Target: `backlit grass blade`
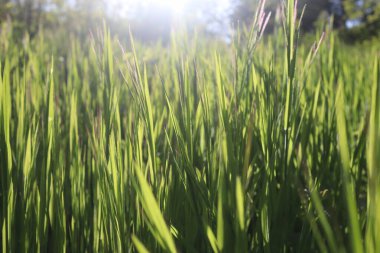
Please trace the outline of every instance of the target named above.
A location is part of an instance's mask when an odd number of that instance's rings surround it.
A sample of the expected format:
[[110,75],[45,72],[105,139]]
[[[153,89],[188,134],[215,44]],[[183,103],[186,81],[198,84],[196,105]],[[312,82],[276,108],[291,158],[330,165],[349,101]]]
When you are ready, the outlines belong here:
[[135,174],[137,178],[136,186],[135,186],[138,193],[139,198],[143,207],[149,223],[152,225],[152,233],[161,245],[165,251],[170,252],[177,252],[172,236],[161,213],[160,209],[150,188],[142,172],[136,169]]
[[345,110],[344,91],[344,87],[342,82],[340,82],[337,93],[336,107],[337,121],[338,141],[340,157],[342,165],[342,177],[344,191],[346,199],[347,208],[349,220],[349,231],[352,247],[353,252],[357,252],[359,253],[363,252],[363,246],[362,242],[361,230],[359,224],[359,218],[355,195],[355,188],[351,174],[351,169],[350,156],[349,145],[347,133]]
[[371,107],[369,127],[367,150],[368,169],[367,203],[368,215],[366,227],[366,252],[377,252],[380,248],[378,228],[380,224],[380,219],[378,214],[380,210],[380,199],[379,195],[380,189],[380,176],[379,172],[380,168],[380,99],[380,67],[378,58],[376,58],[374,63]]

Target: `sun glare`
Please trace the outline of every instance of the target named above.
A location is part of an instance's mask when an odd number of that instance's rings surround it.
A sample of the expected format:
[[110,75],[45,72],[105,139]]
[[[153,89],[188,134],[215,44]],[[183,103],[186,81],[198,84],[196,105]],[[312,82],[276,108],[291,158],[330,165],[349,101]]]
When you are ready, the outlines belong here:
[[171,29],[180,29],[184,27],[192,29],[201,25],[208,31],[219,36],[224,39],[229,38],[233,31],[231,29],[231,16],[235,7],[233,0],[123,0],[109,0],[109,12],[114,18],[118,15],[129,18],[137,22],[140,27],[145,25],[146,29],[153,33],[157,33]]
[[189,3],[190,0],[151,0],[151,1],[161,5],[166,8],[167,8],[174,14],[183,14],[186,9],[186,7]]
[[123,7],[131,9],[137,9],[137,10],[142,7],[147,8],[157,8],[158,13],[161,10],[169,11],[172,14],[176,15],[180,15],[185,13],[187,8],[191,2],[195,2],[196,1],[186,0],[131,0],[123,1],[117,0],[113,0],[109,2],[119,3],[118,4],[118,6],[123,5]]

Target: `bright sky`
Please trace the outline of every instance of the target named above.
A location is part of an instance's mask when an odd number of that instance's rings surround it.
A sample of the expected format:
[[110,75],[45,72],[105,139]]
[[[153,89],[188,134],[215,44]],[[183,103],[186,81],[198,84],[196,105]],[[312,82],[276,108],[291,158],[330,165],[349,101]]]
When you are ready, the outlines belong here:
[[[152,20],[159,20],[159,22],[165,22],[169,20],[171,23],[178,24],[186,23],[188,25],[204,24],[208,29],[210,31],[223,37],[228,37],[232,32],[230,18],[234,10],[234,8],[240,0],[103,0],[103,4],[105,4],[107,14],[114,18],[123,17],[131,18],[141,22]],[[75,5],[81,0],[65,0],[70,5]]]
[[152,15],[156,17],[162,16],[162,20],[169,19],[173,22],[178,23],[182,23],[186,22],[191,24],[202,23],[208,27],[210,31],[214,32],[223,36],[230,33],[231,31],[230,17],[234,10],[234,7],[240,0],[107,0],[109,7],[109,12],[117,15],[130,17],[138,19],[142,21]]
[[218,12],[222,9],[225,10],[232,6],[231,2],[236,2],[236,0],[108,0],[107,3],[109,3],[110,8],[113,9],[116,7],[119,12],[125,11],[135,11],[137,12],[142,9],[147,8],[156,8],[158,12],[170,12],[171,14],[178,15],[184,17],[188,14],[195,14],[190,12],[200,12],[206,8],[211,12]]
[[[191,1],[189,0],[142,0],[146,5],[157,4],[163,5],[161,6],[168,9],[172,12],[176,14],[182,14]],[[138,0],[130,0],[132,1],[139,2]]]

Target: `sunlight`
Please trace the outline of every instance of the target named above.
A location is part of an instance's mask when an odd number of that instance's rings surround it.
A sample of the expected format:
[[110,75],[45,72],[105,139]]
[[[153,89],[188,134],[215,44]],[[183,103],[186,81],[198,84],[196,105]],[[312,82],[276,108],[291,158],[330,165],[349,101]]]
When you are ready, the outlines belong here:
[[128,0],[126,1],[116,0],[107,1],[111,7],[117,7],[119,12],[125,10],[133,12],[137,12],[143,8],[150,9],[149,12],[156,12],[157,14],[164,13],[170,13],[170,15],[181,16],[186,12],[187,7],[195,2],[199,2],[196,0],[157,0]]
[[178,27],[186,27],[192,29],[197,26],[201,25],[209,32],[216,35],[225,40],[228,41],[233,32],[231,28],[231,17],[239,1],[237,0],[123,0],[110,0],[107,2],[110,15],[114,17],[119,16],[132,20],[140,27],[145,27],[143,32],[153,34],[162,33],[166,33],[172,29],[181,29]]
[[188,4],[189,4],[190,0],[150,0],[152,3],[161,5],[166,8],[170,10],[173,13],[171,14],[179,15],[184,13]]

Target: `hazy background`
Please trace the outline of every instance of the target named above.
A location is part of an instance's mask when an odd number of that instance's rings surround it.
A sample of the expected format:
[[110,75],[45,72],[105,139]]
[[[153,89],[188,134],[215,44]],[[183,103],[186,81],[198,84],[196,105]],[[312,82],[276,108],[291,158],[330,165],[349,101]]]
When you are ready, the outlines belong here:
[[[185,29],[189,32],[196,30],[209,36],[216,37],[229,42],[238,26],[250,25],[257,5],[258,0],[123,0],[10,0],[0,0],[0,22],[11,22],[18,27],[20,35],[27,30],[32,36],[40,29],[65,29],[72,33],[85,34],[94,30],[106,20],[113,33],[118,34],[120,38],[126,37],[130,26],[136,38],[145,42],[150,42],[160,40],[164,42],[168,40],[171,32]],[[360,41],[375,38],[379,35],[380,27],[380,5],[378,0],[299,0],[299,8],[307,6],[302,25],[303,31],[308,32],[316,29],[326,23],[328,19],[334,16],[334,26],[346,41],[351,42]],[[266,10],[272,12],[272,17],[267,32],[271,32],[276,18],[280,13],[281,0],[267,0]]]

